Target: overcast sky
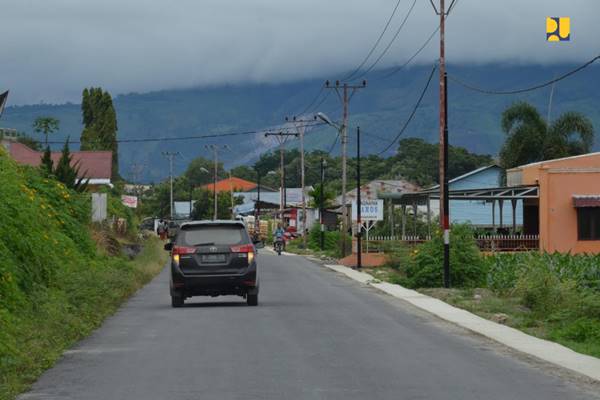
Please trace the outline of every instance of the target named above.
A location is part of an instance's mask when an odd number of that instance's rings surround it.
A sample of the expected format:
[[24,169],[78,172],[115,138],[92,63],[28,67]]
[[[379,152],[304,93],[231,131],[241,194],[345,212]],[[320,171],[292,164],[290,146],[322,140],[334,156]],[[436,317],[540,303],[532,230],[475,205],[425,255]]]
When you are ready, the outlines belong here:
[[[79,102],[82,87],[98,84],[115,94],[228,83],[280,81],[311,77],[332,76],[353,68],[360,63],[379,35],[398,0],[4,0],[0,4],[0,90],[11,89],[10,104]],[[600,0],[459,0],[447,24],[447,55],[449,62],[462,63],[504,62],[509,63],[542,63],[579,62],[597,55],[600,49]],[[438,20],[428,0],[417,0],[416,4],[401,33],[379,65],[383,67],[399,64],[417,49],[437,25]],[[545,16],[571,16],[571,42],[547,43],[545,39]],[[415,0],[400,0],[399,10],[379,48],[385,47]],[[438,55],[437,37],[414,62],[429,63]]]

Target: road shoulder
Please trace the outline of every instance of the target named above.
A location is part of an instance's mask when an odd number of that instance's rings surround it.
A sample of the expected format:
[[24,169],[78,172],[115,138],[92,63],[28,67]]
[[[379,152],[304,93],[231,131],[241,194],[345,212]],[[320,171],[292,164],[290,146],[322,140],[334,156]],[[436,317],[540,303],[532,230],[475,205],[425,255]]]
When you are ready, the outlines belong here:
[[[411,304],[419,309],[434,315],[442,319],[497,342],[517,351],[582,375],[600,383],[600,359],[578,353],[559,344],[528,335],[516,329],[487,320],[469,312],[450,305],[440,300],[403,287],[399,285],[379,281],[369,274],[340,265],[317,263],[329,269],[342,274],[356,281],[370,286],[380,291]],[[312,261],[319,261],[311,257],[306,257]]]

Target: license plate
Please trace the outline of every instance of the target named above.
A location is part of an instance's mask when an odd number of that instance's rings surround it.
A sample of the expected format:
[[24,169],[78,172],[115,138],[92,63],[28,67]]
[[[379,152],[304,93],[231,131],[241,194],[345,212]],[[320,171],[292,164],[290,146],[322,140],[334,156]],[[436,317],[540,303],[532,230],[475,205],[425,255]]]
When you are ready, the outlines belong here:
[[203,263],[220,263],[225,262],[226,259],[225,254],[207,254],[201,256],[201,259]]

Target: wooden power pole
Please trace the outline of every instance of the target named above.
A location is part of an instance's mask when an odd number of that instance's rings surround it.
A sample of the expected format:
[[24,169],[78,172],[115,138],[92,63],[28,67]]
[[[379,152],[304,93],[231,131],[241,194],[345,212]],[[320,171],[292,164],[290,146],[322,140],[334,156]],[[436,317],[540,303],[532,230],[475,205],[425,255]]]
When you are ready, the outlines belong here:
[[436,13],[440,18],[440,51],[439,66],[440,76],[439,115],[439,167],[440,199],[440,226],[443,232],[444,244],[444,262],[443,266],[444,286],[450,288],[450,262],[449,260],[450,254],[449,194],[448,187],[448,147],[447,104],[447,77],[445,63],[445,21],[455,3],[456,0],[452,0],[451,4],[446,12],[445,0],[440,0],[440,6],[438,10],[433,1],[430,1]]
[[365,88],[367,83],[364,79],[361,85],[350,85],[347,83],[340,84],[340,82],[336,81],[334,86],[331,86],[329,81],[326,81],[325,86],[326,88],[335,90],[343,106],[343,119],[340,131],[341,135],[342,155],[342,238],[341,248],[342,252],[342,256],[345,257],[347,252],[346,245],[347,223],[348,216],[347,213],[346,197],[347,185],[347,153],[348,131],[349,103],[356,91],[356,90]]

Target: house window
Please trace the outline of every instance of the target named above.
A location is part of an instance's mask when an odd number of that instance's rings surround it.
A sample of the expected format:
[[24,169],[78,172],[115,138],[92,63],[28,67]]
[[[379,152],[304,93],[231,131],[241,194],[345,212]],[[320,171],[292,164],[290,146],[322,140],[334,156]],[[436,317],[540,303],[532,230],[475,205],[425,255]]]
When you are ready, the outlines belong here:
[[600,240],[600,207],[577,207],[578,225],[578,240]]

